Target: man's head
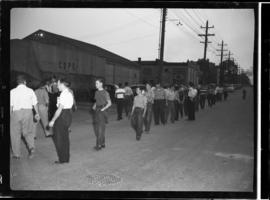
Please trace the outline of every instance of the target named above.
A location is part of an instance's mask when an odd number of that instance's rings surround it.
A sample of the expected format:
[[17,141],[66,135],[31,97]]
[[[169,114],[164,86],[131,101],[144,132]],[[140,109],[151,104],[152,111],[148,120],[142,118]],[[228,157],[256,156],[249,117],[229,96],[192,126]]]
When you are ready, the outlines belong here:
[[102,89],[103,87],[103,80],[101,79],[97,79],[95,83],[97,89]]
[[26,78],[24,75],[19,75],[16,77],[16,81],[18,85],[21,84],[22,84],[26,85],[26,81],[27,83]]
[[57,83],[58,88],[61,92],[62,91],[67,88],[69,87],[70,83],[67,79],[64,78],[60,78]]

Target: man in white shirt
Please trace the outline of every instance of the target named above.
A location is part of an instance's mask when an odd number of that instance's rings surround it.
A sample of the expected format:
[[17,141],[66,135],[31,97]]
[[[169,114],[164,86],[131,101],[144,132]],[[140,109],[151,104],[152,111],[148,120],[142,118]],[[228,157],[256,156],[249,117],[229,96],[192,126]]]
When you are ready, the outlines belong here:
[[117,109],[118,116],[117,120],[121,120],[122,118],[122,112],[124,104],[124,99],[125,91],[122,87],[122,86],[121,82],[117,87],[116,92],[115,90],[115,94]]
[[132,107],[133,99],[133,92],[131,88],[129,87],[128,82],[125,82],[125,89],[124,87],[125,93],[125,101],[124,105],[127,118],[130,115]]
[[57,109],[54,115],[49,123],[49,127],[53,127],[53,134],[52,138],[56,148],[57,156],[58,154],[58,160],[54,163],[59,164],[68,163],[70,158],[70,150],[69,129],[71,125],[72,119],[72,117],[71,110],[74,103],[74,98],[68,87],[71,84],[64,78],[58,80],[57,84],[58,88],[61,92],[57,102]]
[[17,82],[18,86],[10,91],[10,125],[11,147],[13,155],[13,158],[18,159],[20,158],[21,151],[20,150],[21,136],[22,134],[26,142],[29,153],[29,158],[33,158],[35,146],[34,141],[35,134],[33,131],[33,106],[35,111],[35,116],[34,116],[37,121],[41,119],[40,118],[37,107],[37,98],[33,90],[26,86],[26,78],[22,75],[18,75]]
[[188,99],[189,99],[188,104],[188,120],[195,120],[195,98],[197,94],[197,90],[194,87],[194,85],[191,81],[189,84]]

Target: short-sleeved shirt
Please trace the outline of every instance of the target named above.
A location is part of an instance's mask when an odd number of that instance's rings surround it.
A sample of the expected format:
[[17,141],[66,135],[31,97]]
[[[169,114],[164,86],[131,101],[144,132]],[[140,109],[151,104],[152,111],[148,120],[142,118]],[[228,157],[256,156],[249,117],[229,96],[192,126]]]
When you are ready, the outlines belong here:
[[71,109],[73,105],[74,102],[72,93],[70,92],[68,88],[64,89],[66,90],[63,90],[58,98],[57,102],[57,106],[58,108],[60,104],[63,105],[63,109]]
[[175,100],[176,96],[175,92],[171,90],[168,90],[166,96],[167,100],[171,101]]
[[194,98],[195,98],[197,94],[197,90],[193,88],[190,88],[188,94],[189,97]]
[[125,91],[123,88],[118,88],[117,90],[116,88],[115,94],[117,99],[124,99]]
[[143,95],[137,95],[136,97],[135,95],[134,102],[134,107],[136,108],[137,107],[141,108],[145,108],[145,107],[147,103],[147,98]]
[[154,91],[155,98],[156,100],[165,99],[166,94],[164,89],[162,88],[156,88]]
[[25,85],[24,84],[20,84],[15,88],[10,91],[10,106],[12,106],[14,111],[22,109],[32,109],[35,104],[36,106],[37,102],[37,98],[33,90]]
[[128,96],[133,95],[133,92],[131,88],[127,86],[123,89],[125,90],[125,95]]
[[147,97],[147,102],[153,103],[154,101],[154,96],[155,98],[153,90],[149,90],[151,91],[146,91],[145,94],[146,99]]
[[43,88],[37,88],[39,89],[35,90],[35,93],[37,98],[38,104],[45,105],[49,103],[49,98],[48,93],[45,87],[41,87]]
[[105,90],[104,89],[102,90],[97,90],[95,93],[95,97],[94,97],[96,101],[96,106],[104,106],[106,105],[109,100],[110,102],[110,97],[109,93]]

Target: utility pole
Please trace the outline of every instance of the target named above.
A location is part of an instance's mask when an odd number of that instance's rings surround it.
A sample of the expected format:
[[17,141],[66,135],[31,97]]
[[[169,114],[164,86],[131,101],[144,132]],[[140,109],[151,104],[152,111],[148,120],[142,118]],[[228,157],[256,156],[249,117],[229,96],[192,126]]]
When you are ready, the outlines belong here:
[[220,56],[220,84],[223,85],[224,83],[224,74],[223,61],[223,57],[228,55],[224,55],[224,52],[228,50],[224,49],[224,46],[228,45],[223,43],[225,42],[222,40],[221,44],[218,44],[218,46],[222,46],[221,47],[220,51],[219,49],[216,50],[221,52],[221,54],[216,56]]
[[161,30],[160,44],[159,47],[160,45],[159,52],[159,61],[160,69],[159,78],[159,82],[162,82],[163,65],[164,53],[164,47],[165,33],[166,17],[167,13],[167,9],[165,8],[163,8],[161,12],[162,12]]
[[212,42],[208,41],[208,36],[215,36],[215,34],[210,34],[208,33],[208,29],[213,28],[215,27],[213,26],[209,27],[208,24],[208,19],[206,22],[206,27],[202,27],[201,25],[201,28],[205,28],[205,34],[198,34],[199,36],[204,37],[205,37],[205,41],[204,42],[200,42],[200,43],[204,43],[204,61],[206,61],[207,46],[209,42],[210,43]]

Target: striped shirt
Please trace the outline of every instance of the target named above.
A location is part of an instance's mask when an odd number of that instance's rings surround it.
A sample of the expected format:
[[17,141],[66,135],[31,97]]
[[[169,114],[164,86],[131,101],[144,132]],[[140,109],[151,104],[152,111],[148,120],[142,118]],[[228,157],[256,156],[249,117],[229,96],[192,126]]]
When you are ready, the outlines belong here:
[[170,90],[168,90],[166,97],[166,99],[170,101],[174,101],[176,97],[176,95],[174,91]]
[[118,88],[117,90],[116,88],[115,94],[117,99],[124,99],[125,90],[122,88]]
[[164,89],[162,88],[156,88],[154,91],[154,99],[157,100],[161,100],[166,98],[166,94]]
[[154,102],[154,96],[155,98],[154,93],[151,89],[150,91],[146,91],[145,93],[146,99],[147,97],[147,102],[152,103]]

